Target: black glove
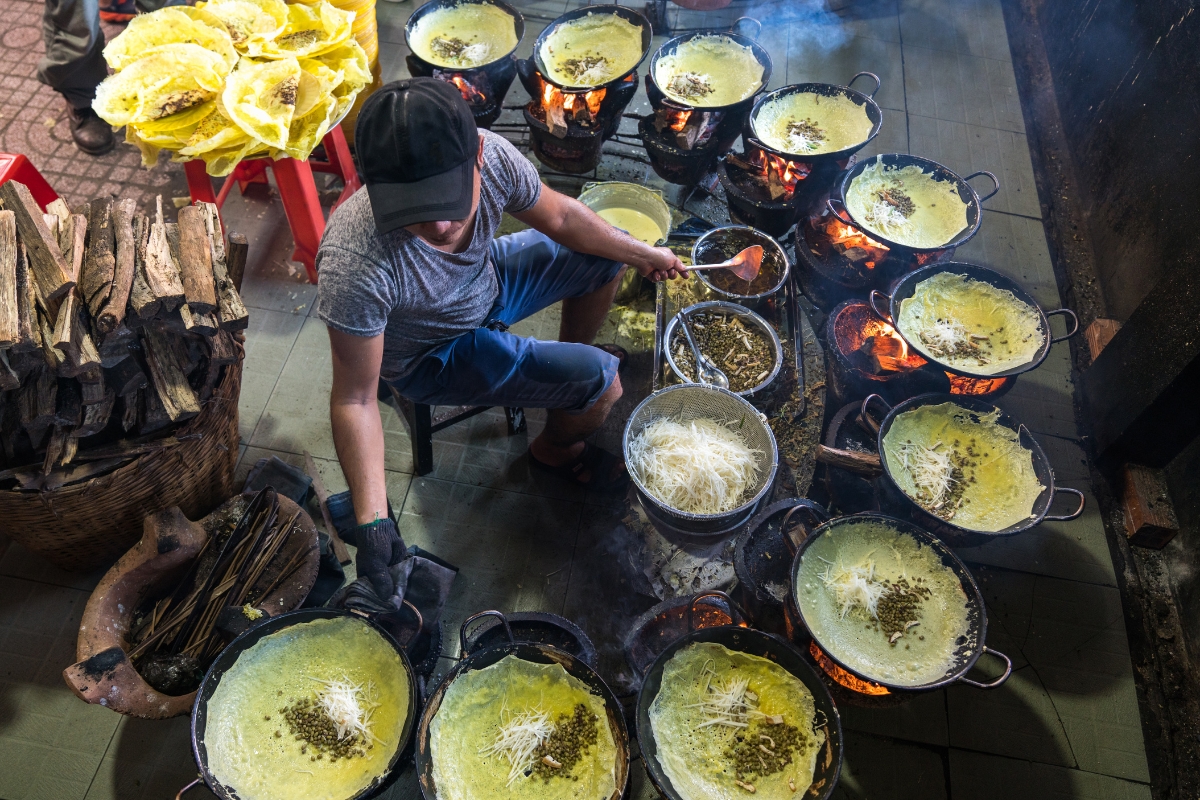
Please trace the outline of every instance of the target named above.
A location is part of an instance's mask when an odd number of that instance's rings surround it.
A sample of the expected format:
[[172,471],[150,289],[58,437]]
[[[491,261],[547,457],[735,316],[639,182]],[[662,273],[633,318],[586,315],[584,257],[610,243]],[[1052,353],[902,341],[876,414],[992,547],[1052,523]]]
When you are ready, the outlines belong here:
[[356,565],[358,576],[368,578],[381,600],[387,601],[395,593],[395,585],[388,568],[403,560],[406,555],[406,549],[393,520],[389,518],[383,518],[367,524],[356,526],[354,533],[357,548]]

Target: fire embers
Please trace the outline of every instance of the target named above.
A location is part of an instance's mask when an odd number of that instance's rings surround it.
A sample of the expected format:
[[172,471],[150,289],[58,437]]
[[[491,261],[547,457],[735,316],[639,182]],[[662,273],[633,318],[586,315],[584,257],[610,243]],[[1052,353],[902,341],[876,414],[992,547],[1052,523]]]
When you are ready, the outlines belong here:
[[839,353],[848,359],[851,365],[863,372],[873,375],[910,371],[924,366],[928,361],[912,351],[891,325],[877,317],[866,302],[848,303],[838,312],[831,316],[830,322],[834,327],[834,337]]
[[654,111],[652,125],[657,133],[676,147],[683,150],[701,149],[710,143],[723,116],[723,112],[713,112],[687,108],[681,109],[663,104]]
[[813,223],[815,229],[827,244],[830,252],[866,269],[873,271],[887,256],[891,249],[871,238],[859,229],[843,223],[834,214],[830,213]]
[[761,202],[789,202],[794,197],[798,183],[806,178],[811,171],[811,165],[788,160],[756,148],[744,156],[733,153],[728,154],[725,162],[729,178],[752,199]]
[[574,124],[589,129],[599,128],[603,124],[600,115],[602,105],[608,90],[603,87],[580,93],[566,93],[543,79],[539,74],[538,79],[541,89],[537,103],[531,102],[531,110],[536,117],[546,125],[550,133],[559,139],[567,137],[570,125]]

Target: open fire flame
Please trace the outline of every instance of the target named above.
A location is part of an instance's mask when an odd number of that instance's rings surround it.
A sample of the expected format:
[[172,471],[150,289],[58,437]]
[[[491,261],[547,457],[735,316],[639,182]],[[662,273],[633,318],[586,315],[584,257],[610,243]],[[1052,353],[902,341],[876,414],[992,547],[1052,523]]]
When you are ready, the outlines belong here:
[[834,321],[837,346],[858,368],[876,375],[913,371],[923,366],[928,362],[909,348],[907,344],[892,325],[875,315],[866,303],[855,303],[841,310]]
[[769,185],[777,183],[783,191],[782,199],[790,199],[794,194],[797,184],[807,176],[811,170],[811,165],[803,163],[797,163],[774,155],[762,150],[757,150],[751,160],[760,170],[761,176]]
[[887,688],[876,683],[861,679],[834,663],[817,645],[815,641],[811,641],[809,648],[810,654],[821,668],[829,677],[840,685],[856,693],[872,696],[882,696],[892,694]]
[[481,105],[486,103],[488,98],[485,94],[460,75],[455,75],[450,77],[450,82],[458,88],[461,95],[465,101],[472,105]]
[[860,230],[842,222],[836,216],[830,215],[824,226],[824,232],[836,250],[851,261],[864,264],[868,269],[873,269],[888,253],[890,249],[886,246],[868,236]]
[[547,124],[551,127],[566,127],[566,123],[573,121],[590,126],[597,118],[601,105],[607,94],[607,89],[603,87],[583,93],[565,93],[553,85],[539,77],[542,86],[541,105]]
[[946,374],[950,381],[950,393],[955,395],[972,396],[986,396],[998,391],[1006,384],[1009,379],[1004,377],[989,379],[984,378],[978,379],[955,374],[947,371]]
[[673,131],[679,132],[684,130],[693,114],[694,109],[685,109],[681,110],[667,110],[668,127]]

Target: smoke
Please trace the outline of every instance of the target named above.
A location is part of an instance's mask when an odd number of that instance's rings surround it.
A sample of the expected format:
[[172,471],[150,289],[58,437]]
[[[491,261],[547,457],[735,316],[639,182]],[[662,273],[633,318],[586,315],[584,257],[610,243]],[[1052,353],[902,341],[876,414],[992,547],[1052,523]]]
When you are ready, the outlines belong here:
[[844,46],[852,38],[845,25],[844,19],[830,9],[828,0],[768,0],[751,7],[746,15],[763,22],[764,32],[786,25],[789,29],[788,49],[791,54],[802,53],[806,55],[825,55]]

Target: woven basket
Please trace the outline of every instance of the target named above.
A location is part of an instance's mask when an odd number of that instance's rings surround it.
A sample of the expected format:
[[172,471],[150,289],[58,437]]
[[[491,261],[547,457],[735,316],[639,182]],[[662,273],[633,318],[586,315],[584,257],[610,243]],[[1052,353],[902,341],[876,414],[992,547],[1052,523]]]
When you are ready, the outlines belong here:
[[109,565],[142,538],[144,516],[177,505],[189,519],[200,519],[233,494],[233,476],[239,445],[238,414],[242,361],[230,365],[201,412],[172,433],[180,442],[175,446],[144,454],[111,472],[91,480],[44,492],[0,491],[0,532],[62,569],[81,573]]

